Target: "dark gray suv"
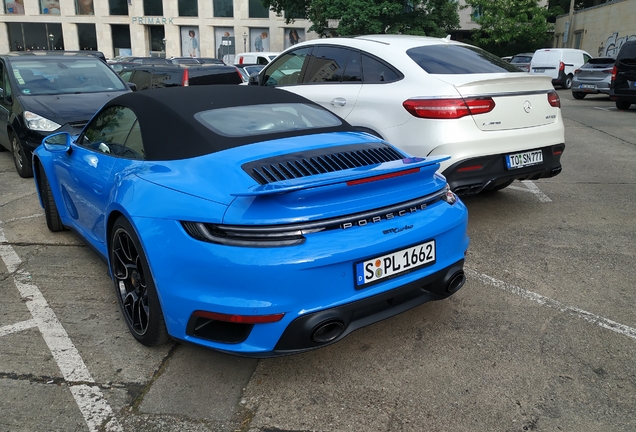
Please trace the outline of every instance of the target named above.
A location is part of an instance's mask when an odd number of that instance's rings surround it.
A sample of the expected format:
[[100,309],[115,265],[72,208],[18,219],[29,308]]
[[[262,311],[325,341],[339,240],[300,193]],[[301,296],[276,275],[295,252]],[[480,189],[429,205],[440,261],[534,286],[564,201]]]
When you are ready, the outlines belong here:
[[636,103],[636,41],[628,41],[623,44],[617,56],[615,64],[612,71],[612,77],[609,95],[611,99],[615,101],[617,108],[623,110],[629,109],[630,105]]

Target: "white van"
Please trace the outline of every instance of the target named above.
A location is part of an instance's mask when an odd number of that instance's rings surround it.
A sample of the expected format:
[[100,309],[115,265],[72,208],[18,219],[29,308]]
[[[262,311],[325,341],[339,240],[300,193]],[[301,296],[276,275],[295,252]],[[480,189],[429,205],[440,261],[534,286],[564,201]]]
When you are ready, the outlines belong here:
[[247,52],[236,55],[234,62],[235,65],[250,64],[250,65],[255,64],[266,65],[270,63],[280,52]]
[[552,79],[552,84],[567,89],[571,88],[574,71],[579,68],[589,60],[592,56],[584,50],[564,48],[548,48],[535,51],[531,61],[529,73],[534,74],[550,76]]

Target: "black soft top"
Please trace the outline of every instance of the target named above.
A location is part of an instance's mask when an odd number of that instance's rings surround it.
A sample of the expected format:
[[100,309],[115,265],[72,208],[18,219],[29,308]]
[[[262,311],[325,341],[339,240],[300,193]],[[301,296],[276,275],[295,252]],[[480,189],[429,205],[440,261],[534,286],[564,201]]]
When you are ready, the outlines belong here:
[[287,91],[268,87],[237,85],[205,85],[203,86],[173,87],[125,93],[107,102],[103,107],[122,106],[130,108],[138,117],[147,160],[174,160],[200,156],[248,144],[275,139],[327,132],[355,131],[356,130],[342,119],[340,126],[297,130],[285,132],[233,137],[217,134],[194,117],[197,113],[216,109],[249,105],[299,103],[306,104],[325,110],[317,104],[303,97]]

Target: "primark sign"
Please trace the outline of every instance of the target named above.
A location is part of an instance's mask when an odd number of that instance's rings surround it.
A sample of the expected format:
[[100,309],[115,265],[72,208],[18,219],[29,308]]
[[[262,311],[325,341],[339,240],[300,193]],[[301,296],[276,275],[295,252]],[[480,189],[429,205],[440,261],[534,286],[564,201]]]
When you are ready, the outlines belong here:
[[146,24],[152,25],[173,24],[173,17],[168,18],[164,17],[132,17],[132,23],[135,23],[143,25]]

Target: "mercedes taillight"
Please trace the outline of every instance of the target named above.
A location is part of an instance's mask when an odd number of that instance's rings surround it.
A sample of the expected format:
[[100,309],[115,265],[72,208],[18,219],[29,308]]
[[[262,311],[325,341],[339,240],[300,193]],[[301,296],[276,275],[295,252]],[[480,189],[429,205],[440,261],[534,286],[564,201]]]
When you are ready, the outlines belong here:
[[560,103],[560,99],[558,94],[557,92],[553,90],[548,92],[547,97],[549,104],[553,107],[559,108],[561,107]]
[[409,113],[418,118],[441,119],[457,119],[466,116],[487,113],[493,110],[495,106],[494,100],[489,97],[475,97],[473,98],[427,99],[412,98],[403,102],[403,106]]

